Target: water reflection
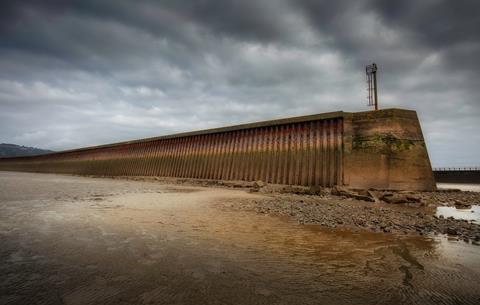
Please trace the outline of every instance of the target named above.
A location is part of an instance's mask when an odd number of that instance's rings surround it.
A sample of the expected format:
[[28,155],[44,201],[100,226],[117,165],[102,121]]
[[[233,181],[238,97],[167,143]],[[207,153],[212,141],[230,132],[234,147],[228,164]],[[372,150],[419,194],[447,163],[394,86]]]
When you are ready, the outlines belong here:
[[441,216],[445,218],[452,217],[455,219],[461,219],[470,221],[477,224],[480,224],[480,205],[472,205],[471,208],[463,209],[458,208],[454,207],[437,207],[436,214],[437,218]]
[[229,209],[225,203],[237,203],[257,195],[223,189],[166,187],[159,184],[45,175],[16,174],[3,179],[0,172],[0,256],[7,258],[0,262],[0,268],[5,276],[0,284],[0,290],[7,291],[16,304],[57,304],[59,297],[66,304],[122,304],[434,304],[477,304],[480,296],[480,247],[452,241],[442,236],[412,236],[349,230],[329,229],[313,225],[302,225],[288,219]]
[[458,189],[463,191],[467,191],[480,192],[480,184],[476,184],[456,183],[437,183],[437,188],[442,189]]

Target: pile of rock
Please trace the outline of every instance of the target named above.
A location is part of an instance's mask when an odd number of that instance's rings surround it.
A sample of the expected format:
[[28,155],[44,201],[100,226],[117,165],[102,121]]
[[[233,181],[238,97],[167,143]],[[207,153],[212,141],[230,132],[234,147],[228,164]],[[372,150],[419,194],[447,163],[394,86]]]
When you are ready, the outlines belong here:
[[391,204],[422,204],[422,199],[414,194],[409,192],[402,192],[384,191],[372,190],[352,189],[348,189],[344,187],[338,186],[332,187],[331,193],[332,195],[355,199],[370,202],[383,202]]
[[245,181],[180,178],[141,177],[119,177],[136,180],[153,180],[165,183],[196,185],[210,187],[245,188],[250,190],[250,192],[257,192],[267,194],[286,194],[313,195],[325,198],[339,198],[350,200],[357,200],[371,202],[393,204],[401,204],[413,206],[428,206],[433,207],[442,205],[445,206],[454,206],[458,208],[469,208],[474,204],[480,204],[480,192],[469,192],[452,189],[442,189],[432,192],[423,192],[380,190],[352,189],[341,186],[335,186],[331,188],[327,188],[316,186],[309,187],[303,186],[269,184],[261,180],[255,181]]
[[470,208],[473,203],[480,203],[480,193],[455,191],[423,192],[401,191],[365,189],[352,189],[342,186],[335,186],[331,188],[325,188],[317,186],[308,187],[304,186],[283,185],[269,184],[262,181],[255,181],[253,182],[232,182],[220,184],[229,187],[245,187],[250,189],[250,192],[257,192],[267,194],[282,194],[315,195],[327,198],[339,197],[343,199],[351,199],[370,202],[393,204],[403,204],[413,206],[432,206],[445,205],[454,206],[458,208]]
[[373,205],[367,202],[343,200],[338,198],[334,199],[327,199],[316,196],[301,196],[289,194],[278,194],[262,198],[241,200],[237,199],[233,202],[223,202],[222,205],[226,208],[237,210],[249,210],[262,214],[287,216],[302,224],[313,224],[331,228],[359,229],[377,232],[426,235],[430,233],[447,234],[453,237],[478,244],[480,243],[480,225],[464,220],[458,220],[451,217],[436,216],[426,209],[399,208],[393,205]]

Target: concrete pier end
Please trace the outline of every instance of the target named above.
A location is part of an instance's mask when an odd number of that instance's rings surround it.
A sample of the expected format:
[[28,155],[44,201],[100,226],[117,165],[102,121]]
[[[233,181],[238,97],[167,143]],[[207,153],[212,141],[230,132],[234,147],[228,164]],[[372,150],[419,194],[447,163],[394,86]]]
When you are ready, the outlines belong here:
[[343,185],[358,188],[368,188],[402,190],[420,190],[431,191],[436,189],[435,181],[426,146],[416,111],[400,109],[385,109],[385,110],[354,113],[346,114],[344,118],[344,162]]

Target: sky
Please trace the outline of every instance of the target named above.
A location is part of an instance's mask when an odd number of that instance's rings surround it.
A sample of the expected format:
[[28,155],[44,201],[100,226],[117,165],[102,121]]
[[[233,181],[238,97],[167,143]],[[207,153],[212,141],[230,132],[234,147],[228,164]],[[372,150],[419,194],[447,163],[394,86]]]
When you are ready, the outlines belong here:
[[337,1],[309,0],[200,0],[196,1],[168,0],[159,1],[93,0],[71,1],[65,0],[21,1],[1,0],[0,5],[0,142],[60,150],[248,122],[332,111],[367,111],[365,65],[374,62],[379,66],[378,79],[380,108],[411,108],[418,113],[433,166],[480,166],[480,0],[421,0],[384,1],[376,0]]

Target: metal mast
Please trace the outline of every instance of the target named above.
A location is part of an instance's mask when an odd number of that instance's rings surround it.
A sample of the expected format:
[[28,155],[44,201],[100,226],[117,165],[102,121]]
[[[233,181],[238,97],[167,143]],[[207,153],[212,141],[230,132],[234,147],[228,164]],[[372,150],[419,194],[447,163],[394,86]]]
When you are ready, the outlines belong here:
[[377,64],[373,63],[371,64],[366,66],[367,88],[367,96],[368,106],[374,106],[376,111],[377,109],[378,111],[378,104],[377,83],[377,69],[378,71]]

